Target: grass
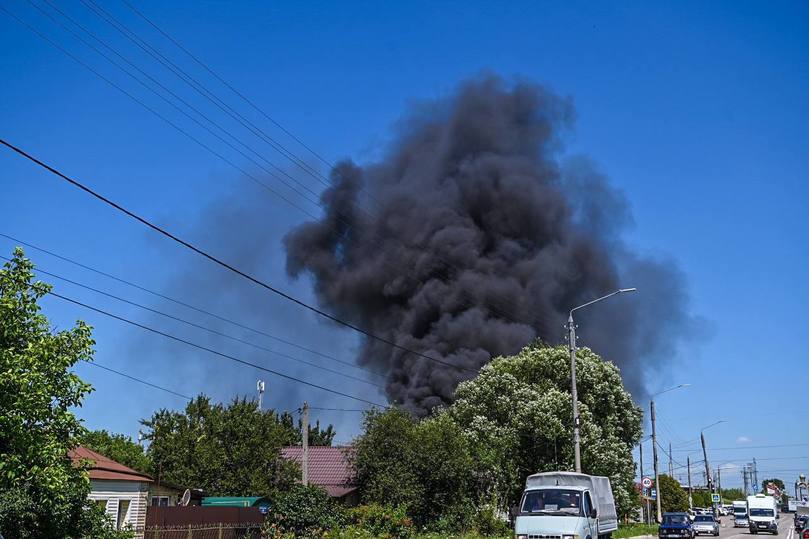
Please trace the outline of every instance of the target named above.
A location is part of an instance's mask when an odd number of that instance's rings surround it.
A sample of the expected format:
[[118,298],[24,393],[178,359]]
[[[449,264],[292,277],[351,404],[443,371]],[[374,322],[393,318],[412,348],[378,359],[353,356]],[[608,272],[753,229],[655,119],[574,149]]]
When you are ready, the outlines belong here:
[[616,532],[612,532],[613,539],[624,539],[637,536],[648,535],[656,536],[658,532],[658,525],[636,524],[623,525],[621,524]]

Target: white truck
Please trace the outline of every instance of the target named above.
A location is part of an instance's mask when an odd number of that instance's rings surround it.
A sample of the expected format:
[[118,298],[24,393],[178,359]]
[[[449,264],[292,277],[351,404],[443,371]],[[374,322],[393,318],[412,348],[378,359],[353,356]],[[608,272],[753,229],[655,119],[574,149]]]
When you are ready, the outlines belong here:
[[609,478],[570,472],[548,472],[531,475],[527,478],[526,484],[515,519],[515,539],[609,539],[618,526],[617,514]]
[[750,533],[755,534],[759,532],[768,532],[778,535],[778,530],[777,526],[778,514],[776,499],[772,496],[762,494],[747,497],[747,502],[749,521],[749,527]]
[[749,527],[749,520],[747,512],[747,502],[743,500],[736,500],[738,501],[733,501],[732,506],[734,522],[734,527]]

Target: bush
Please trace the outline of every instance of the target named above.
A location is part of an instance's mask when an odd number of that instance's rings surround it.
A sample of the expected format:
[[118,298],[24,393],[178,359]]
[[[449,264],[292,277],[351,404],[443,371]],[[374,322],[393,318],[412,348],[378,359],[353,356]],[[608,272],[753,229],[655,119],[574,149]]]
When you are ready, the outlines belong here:
[[297,537],[322,537],[326,531],[342,524],[344,520],[344,510],[330,498],[323,489],[313,486],[294,485],[289,490],[275,494],[272,498],[268,512],[264,532],[271,537],[275,537],[290,533]]
[[510,524],[499,516],[495,507],[491,505],[486,505],[479,509],[475,517],[474,527],[481,536],[505,536],[510,535],[511,529]]
[[407,515],[403,507],[392,508],[378,504],[370,504],[357,507],[349,511],[348,518],[355,527],[369,533],[374,537],[381,537],[399,539],[409,538],[413,533],[413,521]]

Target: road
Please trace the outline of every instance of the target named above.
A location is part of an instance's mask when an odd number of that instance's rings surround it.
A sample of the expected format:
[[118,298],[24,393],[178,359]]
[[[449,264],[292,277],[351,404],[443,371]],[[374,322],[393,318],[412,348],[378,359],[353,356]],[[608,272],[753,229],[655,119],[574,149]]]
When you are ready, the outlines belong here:
[[[756,535],[751,534],[747,528],[733,528],[733,518],[729,516],[721,517],[722,527],[720,530],[720,539],[746,539],[776,537],[770,534],[764,534],[760,533]],[[794,530],[792,513],[781,513],[778,525],[778,539],[799,539]],[[702,537],[711,537],[709,536],[699,536]]]
[[[749,532],[748,528],[733,528],[733,518],[729,516],[721,516],[720,539],[751,539],[756,538],[765,539],[769,538],[776,539],[775,535],[761,533],[754,535]],[[778,539],[800,539],[798,533],[794,532],[793,519],[794,515],[791,513],[782,513],[779,520],[778,527]],[[702,535],[696,537],[700,538],[713,539],[711,535]],[[641,536],[645,539],[652,538],[656,539],[656,536]]]

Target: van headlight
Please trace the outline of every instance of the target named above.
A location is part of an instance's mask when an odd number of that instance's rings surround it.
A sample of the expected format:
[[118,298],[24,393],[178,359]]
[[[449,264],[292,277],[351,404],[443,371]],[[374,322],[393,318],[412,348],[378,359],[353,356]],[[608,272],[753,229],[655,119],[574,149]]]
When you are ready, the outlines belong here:
[[564,535],[563,534],[562,539],[579,539],[579,536],[576,534],[572,534],[574,535]]
[[515,534],[514,538],[517,539],[528,539],[528,535],[524,534]]

